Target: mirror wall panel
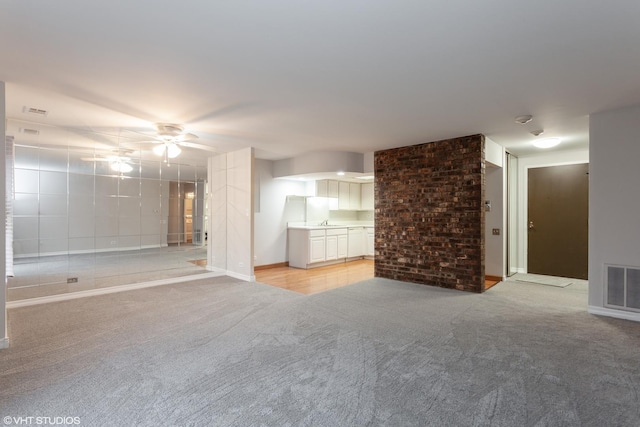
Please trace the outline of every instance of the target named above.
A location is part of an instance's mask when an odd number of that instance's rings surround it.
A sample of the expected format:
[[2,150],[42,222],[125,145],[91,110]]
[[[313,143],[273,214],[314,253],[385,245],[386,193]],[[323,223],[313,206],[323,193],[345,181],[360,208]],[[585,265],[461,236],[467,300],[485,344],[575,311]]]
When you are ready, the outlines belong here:
[[206,272],[201,260],[206,259],[205,219],[206,215],[206,156],[202,156],[201,163],[176,159],[169,165],[160,159],[128,155],[126,168],[109,161],[100,150],[91,146],[69,147],[20,143],[16,141],[15,150],[14,227],[14,254],[15,276],[8,280],[8,297],[10,301],[175,277]]

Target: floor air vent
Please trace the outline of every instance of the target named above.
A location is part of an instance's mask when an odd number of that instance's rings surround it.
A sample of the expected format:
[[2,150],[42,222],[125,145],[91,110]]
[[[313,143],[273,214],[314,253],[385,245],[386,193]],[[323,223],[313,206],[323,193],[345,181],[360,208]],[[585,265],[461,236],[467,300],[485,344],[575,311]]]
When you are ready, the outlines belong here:
[[615,308],[621,308],[640,312],[640,268],[636,267],[620,266],[610,266],[606,266],[606,278],[607,282],[606,291],[606,305]]

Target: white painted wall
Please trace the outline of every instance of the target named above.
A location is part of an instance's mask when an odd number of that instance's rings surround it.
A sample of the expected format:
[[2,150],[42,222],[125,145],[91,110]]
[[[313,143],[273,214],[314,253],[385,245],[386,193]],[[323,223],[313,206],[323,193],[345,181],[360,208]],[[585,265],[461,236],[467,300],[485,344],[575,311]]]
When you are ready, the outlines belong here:
[[304,194],[306,190],[306,183],[302,181],[279,179],[274,179],[272,170],[274,161],[256,159],[254,165],[257,178],[260,207],[254,214],[255,227],[254,232],[254,262],[256,266],[275,264],[288,261],[287,234],[287,222],[305,222],[305,199],[300,197],[289,198],[286,196]]
[[505,152],[504,148],[490,139],[485,137],[485,158],[486,162],[490,163],[494,166],[499,167],[503,167],[504,157]]
[[526,273],[528,267],[527,263],[528,251],[527,205],[528,197],[528,170],[531,168],[575,164],[589,163],[589,150],[566,150],[568,151],[543,152],[539,155],[518,157],[518,211],[517,215],[518,231],[518,272]]
[[611,309],[604,309],[604,264],[615,264],[640,267],[640,168],[637,163],[640,156],[640,105],[632,107],[598,113],[590,116],[590,156],[589,223],[589,312],[640,321],[640,314]]
[[[0,274],[3,279],[3,284],[0,290],[0,349],[7,348],[9,344],[7,328],[6,294],[7,290],[6,269],[6,260],[4,255],[1,256],[3,260],[0,269]],[[5,150],[6,142],[5,138],[6,132],[6,112],[5,83],[0,80],[0,160],[0,176],[6,177],[6,161]],[[0,233],[0,253],[4,254],[7,242],[5,233]],[[4,203],[6,191],[3,178],[0,188],[0,199]],[[6,220],[5,213],[5,209],[0,209],[0,223],[4,225]]]
[[254,151],[252,147],[220,155],[209,159],[209,180],[211,184],[210,199],[210,225],[207,229],[211,230],[210,243],[208,247],[208,269],[223,272],[227,275],[249,281],[255,280],[253,255],[254,251],[254,180],[253,176],[254,166]]
[[[506,171],[503,167],[505,154],[504,148],[491,140],[485,137],[485,158],[486,162],[485,175],[485,201],[491,201],[491,211],[485,211],[485,274],[505,278],[505,255],[506,248],[505,231],[506,209],[505,203]],[[493,229],[499,229],[500,235],[493,235]]]
[[375,169],[374,168],[374,156],[375,152],[368,152],[363,154],[363,172],[365,173],[369,173],[373,174]]
[[[504,278],[505,274],[505,220],[506,214],[504,200],[504,185],[505,179],[504,172],[504,168],[493,166],[487,164],[485,172],[485,200],[491,201],[491,211],[485,211],[485,274]],[[500,235],[493,235],[492,231],[494,228],[499,229]]]
[[273,177],[282,177],[300,175],[315,173],[338,172],[337,171],[363,173],[364,154],[359,153],[336,151],[327,151],[323,152],[317,152],[307,153],[296,157],[274,161],[273,170]]

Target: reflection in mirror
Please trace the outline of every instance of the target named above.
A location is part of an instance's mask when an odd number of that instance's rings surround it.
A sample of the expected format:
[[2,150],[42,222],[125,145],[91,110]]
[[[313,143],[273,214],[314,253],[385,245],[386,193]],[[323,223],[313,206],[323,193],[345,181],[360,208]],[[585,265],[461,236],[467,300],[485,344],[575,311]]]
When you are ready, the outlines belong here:
[[84,143],[77,143],[78,135],[74,135],[74,144],[58,145],[15,139],[14,172],[14,276],[8,281],[8,300],[12,301],[70,292],[184,276],[206,272],[204,261],[206,257],[206,155],[200,155],[200,159],[178,157],[167,164],[159,157],[146,154],[150,147],[137,148],[131,143],[108,148],[95,142],[99,137],[85,138]]

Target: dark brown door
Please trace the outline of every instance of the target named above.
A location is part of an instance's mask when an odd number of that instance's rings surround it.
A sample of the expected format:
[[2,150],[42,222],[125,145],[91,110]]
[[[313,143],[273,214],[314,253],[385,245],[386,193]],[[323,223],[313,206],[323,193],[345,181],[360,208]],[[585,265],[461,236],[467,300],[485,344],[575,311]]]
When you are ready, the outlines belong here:
[[528,174],[528,273],[585,279],[588,275],[588,164],[571,165],[536,168],[530,168]]

